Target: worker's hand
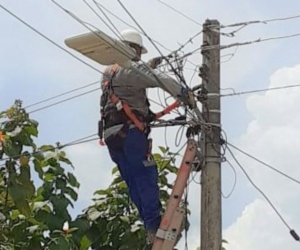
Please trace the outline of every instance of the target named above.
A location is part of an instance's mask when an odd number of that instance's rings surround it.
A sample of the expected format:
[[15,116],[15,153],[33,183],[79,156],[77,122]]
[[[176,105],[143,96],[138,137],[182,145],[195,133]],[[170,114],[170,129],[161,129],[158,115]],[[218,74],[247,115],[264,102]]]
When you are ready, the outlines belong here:
[[161,57],[157,57],[153,58],[148,61],[148,65],[153,69],[155,69],[158,65],[162,63],[163,58]]
[[190,89],[186,88],[182,88],[181,100],[184,104],[189,106],[190,109],[192,109],[196,107],[196,102],[194,94]]

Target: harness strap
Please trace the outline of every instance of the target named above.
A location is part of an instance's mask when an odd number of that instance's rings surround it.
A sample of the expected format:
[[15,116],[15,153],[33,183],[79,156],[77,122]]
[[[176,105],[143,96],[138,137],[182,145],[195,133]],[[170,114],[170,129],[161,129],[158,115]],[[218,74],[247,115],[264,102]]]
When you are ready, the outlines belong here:
[[[123,109],[125,113],[128,117],[139,130],[144,131],[145,129],[145,123],[139,121],[135,114],[134,114],[128,104],[122,101],[112,92],[110,94],[110,98],[112,102],[116,105],[117,109],[121,110],[122,109]],[[120,107],[122,108],[117,108]]]
[[[113,78],[119,69],[119,68],[118,64],[114,64],[112,68],[111,69],[107,68],[104,73],[107,74],[111,73],[110,79],[103,83],[103,88],[108,90],[108,94],[110,99],[115,105],[118,111],[122,110],[123,109],[126,115],[140,131],[145,132],[146,132],[147,126],[145,122],[141,122],[133,112],[129,105],[125,102],[119,99],[114,93],[111,85],[112,81]],[[165,115],[166,114],[170,113],[170,111],[178,107],[179,107],[179,101],[178,103],[177,101],[172,104],[163,110],[155,114],[154,119],[153,120],[157,119]],[[100,145],[105,145],[103,139],[103,112],[104,108],[102,106],[102,114],[101,112],[102,119],[100,123],[99,122],[99,127]]]
[[[116,105],[117,109],[118,110],[119,110],[123,109],[125,113],[127,116],[139,130],[144,131],[146,127],[144,123],[140,121],[139,120],[133,112],[129,105],[125,102],[119,99],[113,92],[111,88],[110,89],[109,86],[111,83],[111,81],[108,81],[104,83],[104,87],[109,88],[109,95],[110,98],[112,102]],[[120,67],[116,64],[115,63],[112,69],[112,74],[111,79],[114,77],[117,72],[119,68]]]

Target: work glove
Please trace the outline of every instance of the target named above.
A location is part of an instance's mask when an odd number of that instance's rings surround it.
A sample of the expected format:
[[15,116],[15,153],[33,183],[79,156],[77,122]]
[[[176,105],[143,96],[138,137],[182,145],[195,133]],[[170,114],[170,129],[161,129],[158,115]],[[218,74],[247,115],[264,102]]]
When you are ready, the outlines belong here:
[[155,69],[158,65],[162,63],[163,57],[159,56],[161,57],[157,57],[150,59],[148,62],[148,66],[149,64],[150,68]]
[[191,109],[195,108],[196,106],[196,101],[194,95],[194,93],[188,88],[182,87],[181,92],[180,100]]

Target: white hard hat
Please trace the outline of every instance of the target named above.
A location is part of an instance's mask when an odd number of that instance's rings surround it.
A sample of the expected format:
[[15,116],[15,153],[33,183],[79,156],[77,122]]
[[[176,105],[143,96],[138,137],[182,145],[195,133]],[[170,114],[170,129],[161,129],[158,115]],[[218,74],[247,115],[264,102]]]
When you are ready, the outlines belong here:
[[121,32],[121,37],[124,42],[133,43],[139,45],[141,48],[142,46],[142,54],[144,54],[148,52],[146,48],[144,47],[141,35],[135,30],[131,29],[126,29]]

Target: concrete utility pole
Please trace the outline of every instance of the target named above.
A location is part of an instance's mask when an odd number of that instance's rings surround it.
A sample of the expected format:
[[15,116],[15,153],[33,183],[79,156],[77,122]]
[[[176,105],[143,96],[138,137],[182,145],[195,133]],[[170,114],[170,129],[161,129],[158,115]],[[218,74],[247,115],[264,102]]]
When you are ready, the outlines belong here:
[[211,125],[210,129],[203,131],[202,142],[202,152],[204,152],[204,163],[202,167],[201,184],[202,182],[201,197],[201,250],[221,250],[222,238],[221,196],[221,161],[220,152],[221,148],[220,143],[220,119],[221,115],[220,108],[220,47],[212,49],[205,49],[206,46],[220,46],[220,33],[212,30],[219,30],[219,22],[216,20],[206,20],[203,26],[203,47],[202,51],[203,57],[203,63],[200,71],[200,75],[203,79],[202,86],[202,93],[205,98],[202,109],[203,115],[207,123]]

